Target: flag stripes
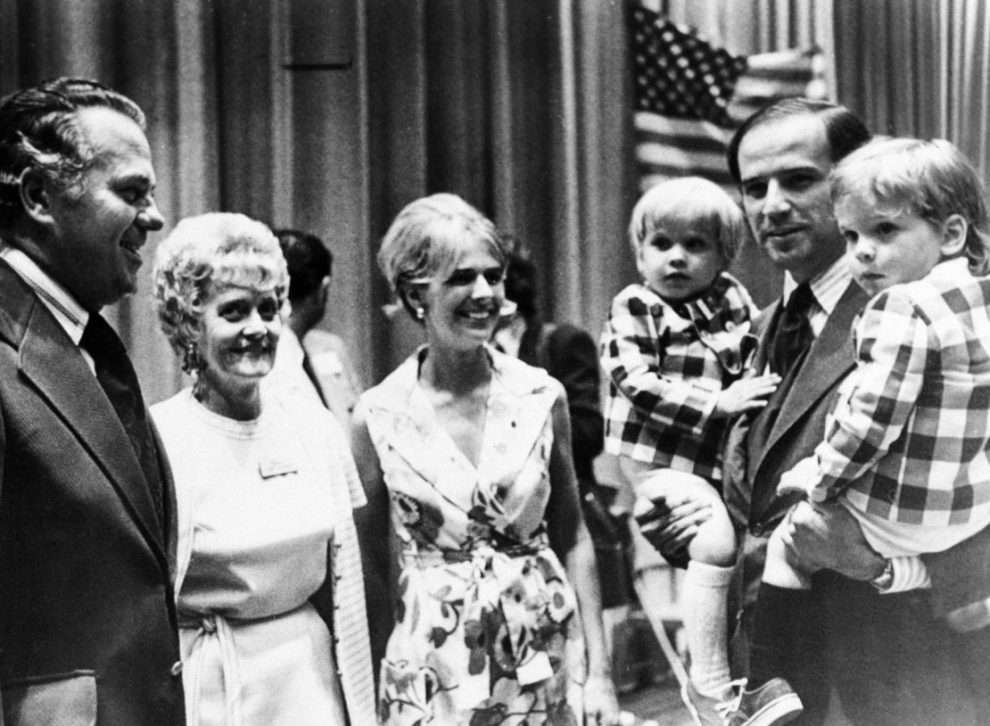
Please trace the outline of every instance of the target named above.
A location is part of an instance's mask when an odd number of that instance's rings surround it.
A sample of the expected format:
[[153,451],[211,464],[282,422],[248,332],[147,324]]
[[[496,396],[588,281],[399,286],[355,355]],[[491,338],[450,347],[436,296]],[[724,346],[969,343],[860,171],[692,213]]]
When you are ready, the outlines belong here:
[[635,152],[640,189],[645,190],[662,179],[690,175],[703,176],[722,186],[735,197],[737,192],[728,171],[725,150],[735,127],[755,111],[779,99],[792,96],[825,98],[824,61],[819,51],[790,50],[742,57],[713,47],[690,30],[676,26],[665,18],[645,8],[635,6],[630,14],[634,81],[636,91],[634,120]]

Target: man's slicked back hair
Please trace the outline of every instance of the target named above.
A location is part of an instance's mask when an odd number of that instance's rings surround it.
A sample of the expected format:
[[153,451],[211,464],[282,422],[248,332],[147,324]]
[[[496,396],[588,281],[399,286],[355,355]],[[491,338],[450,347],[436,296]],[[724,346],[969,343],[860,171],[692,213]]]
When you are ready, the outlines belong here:
[[85,147],[75,113],[86,108],[108,108],[129,118],[143,130],[146,122],[143,112],[130,98],[89,79],[59,77],[10,94],[0,99],[0,229],[12,225],[22,214],[19,187],[20,176],[29,166],[38,169],[58,188],[67,189],[76,184],[92,159],[91,150]]

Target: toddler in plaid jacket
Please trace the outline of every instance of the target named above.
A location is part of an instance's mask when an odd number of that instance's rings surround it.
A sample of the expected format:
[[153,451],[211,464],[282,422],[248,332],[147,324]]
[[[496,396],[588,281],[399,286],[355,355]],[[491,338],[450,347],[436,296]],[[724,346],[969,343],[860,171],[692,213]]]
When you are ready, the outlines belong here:
[[[873,583],[883,591],[901,591],[928,586],[928,573],[918,556],[948,549],[990,526],[990,279],[987,275],[990,226],[981,180],[961,152],[948,142],[889,139],[870,143],[845,158],[832,173],[832,194],[837,221],[847,242],[849,264],[857,282],[873,296],[853,327],[857,368],[842,385],[823,440],[814,453],[781,478],[779,489],[805,491],[812,502],[842,506],[857,520],[868,543],[888,560],[888,570]],[[784,672],[790,640],[787,624],[801,618],[800,609],[809,605],[810,571],[791,559],[784,541],[787,519],[771,537],[757,609],[750,687]]]
[[633,210],[628,235],[643,281],[623,289],[614,299],[601,341],[601,362],[610,384],[606,401],[606,451],[618,456],[621,470],[640,497],[633,514],[648,520],[653,500],[662,498],[671,508],[687,498],[706,500],[713,516],[699,526],[684,555],[690,557],[680,600],[691,659],[690,677],[683,698],[693,713],[701,700],[720,702],[731,694],[727,647],[726,601],[735,558],[735,534],[719,493],[722,441],[732,415],[762,407],[780,379],[774,374],[744,379],[740,378],[756,340],[748,331],[756,309],[744,287],[725,271],[746,234],[745,220],[739,206],[717,184],[693,177],[662,182],[645,193]]

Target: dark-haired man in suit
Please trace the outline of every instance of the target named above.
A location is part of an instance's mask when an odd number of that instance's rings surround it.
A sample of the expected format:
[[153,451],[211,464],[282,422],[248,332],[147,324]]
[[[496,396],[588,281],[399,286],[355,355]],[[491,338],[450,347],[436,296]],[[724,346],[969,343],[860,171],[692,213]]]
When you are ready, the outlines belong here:
[[99,726],[174,725],[185,724],[172,574],[174,560],[175,508],[170,475],[124,347],[98,311],[133,291],[147,235],[164,224],[153,198],[155,178],[141,110],[129,99],[92,81],[60,78],[0,99],[0,651],[1,723],[11,726],[95,724]]
[[[743,206],[755,238],[773,263],[786,272],[783,296],[765,310],[754,327],[761,340],[753,368],[777,372],[784,379],[761,413],[739,419],[729,433],[722,494],[741,535],[743,588],[736,645],[739,669],[750,674],[750,689],[730,724],[764,723],[749,718],[757,689],[769,676],[749,654],[754,605],[762,571],[767,536],[787,516],[793,550],[820,571],[813,579],[817,618],[795,618],[790,640],[793,654],[786,675],[806,708],[799,724],[839,723],[872,726],[937,723],[973,726],[986,720],[965,680],[964,643],[942,621],[934,617],[928,591],[916,588],[921,560],[897,562],[884,559],[867,545],[856,522],[840,507],[818,507],[776,493],[780,477],[819,445],[840,382],[854,368],[850,332],[853,321],[868,297],[853,281],[844,261],[845,245],[833,215],[827,174],[837,162],[871,138],[864,124],[844,107],[794,97],[754,113],[737,131],[728,148],[729,168],[742,193]],[[704,512],[694,512],[677,524],[662,526],[662,538],[678,532],[661,550],[668,552],[690,535],[690,523]],[[842,709],[828,709],[833,690]]]

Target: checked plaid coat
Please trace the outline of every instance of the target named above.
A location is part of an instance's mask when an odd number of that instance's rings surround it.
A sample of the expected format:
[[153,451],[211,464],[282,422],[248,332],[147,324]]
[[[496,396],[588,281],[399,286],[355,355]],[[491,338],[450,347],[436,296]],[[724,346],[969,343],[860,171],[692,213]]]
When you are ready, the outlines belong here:
[[990,519],[990,278],[972,278],[962,257],[939,264],[922,280],[894,286],[871,300],[854,326],[857,368],[841,386],[838,402],[826,426],[826,439],[816,450],[821,478],[813,497],[819,500],[843,490],[850,503],[862,511],[900,523],[938,526]]
[[745,288],[728,273],[721,273],[704,296],[687,303],[670,304],[644,284],[631,284],[614,298],[601,340],[601,362],[609,382],[605,413],[606,428],[605,451],[639,461],[698,475],[710,481],[721,480],[722,444],[729,420],[712,416],[719,391],[740,377],[757,341],[748,332],[756,309]]

